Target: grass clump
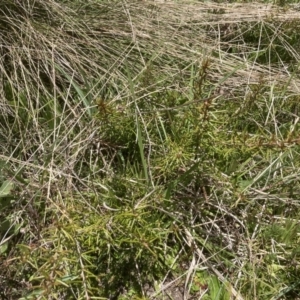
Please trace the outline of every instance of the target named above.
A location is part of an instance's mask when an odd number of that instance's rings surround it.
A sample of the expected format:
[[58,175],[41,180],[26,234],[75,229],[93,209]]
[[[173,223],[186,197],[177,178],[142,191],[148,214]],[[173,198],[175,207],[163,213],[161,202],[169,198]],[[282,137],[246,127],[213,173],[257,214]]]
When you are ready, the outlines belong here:
[[[298,25],[294,7],[262,6],[250,3],[242,6],[225,4],[186,2],[175,3],[90,1],[86,3],[48,0],[19,5],[9,1],[1,3],[2,83],[1,93],[0,214],[1,298],[6,299],[161,299],[168,297],[184,299],[295,299],[299,296],[298,244],[299,192],[299,113],[297,34],[291,30]],[[293,20],[282,22],[283,15],[295,16]]]

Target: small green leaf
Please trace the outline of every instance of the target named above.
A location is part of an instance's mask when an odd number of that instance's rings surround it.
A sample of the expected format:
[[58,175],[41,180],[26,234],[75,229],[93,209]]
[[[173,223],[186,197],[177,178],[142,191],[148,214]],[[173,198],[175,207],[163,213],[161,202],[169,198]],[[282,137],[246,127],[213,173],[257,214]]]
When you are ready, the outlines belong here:
[[60,281],[64,282],[64,283],[73,281],[79,277],[78,275],[65,275],[67,276],[63,276],[60,280]]
[[252,178],[251,180],[241,180],[239,183],[239,187],[244,191],[250,186],[251,186],[253,182]]
[[0,188],[0,198],[2,197],[6,197],[6,196],[10,195],[11,191],[13,187],[14,186],[12,181],[8,180],[6,180],[6,182],[5,180]]
[[0,245],[0,255],[4,254],[7,250],[8,248],[8,242],[6,242]]

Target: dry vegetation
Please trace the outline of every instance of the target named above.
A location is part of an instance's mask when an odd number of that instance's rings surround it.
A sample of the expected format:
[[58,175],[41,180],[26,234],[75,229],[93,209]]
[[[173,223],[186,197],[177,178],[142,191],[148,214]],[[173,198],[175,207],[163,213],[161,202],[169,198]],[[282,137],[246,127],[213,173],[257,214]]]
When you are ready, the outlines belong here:
[[251,3],[223,3],[192,1],[83,1],[33,0],[23,1],[5,0],[0,2],[0,71],[2,83],[0,93],[0,299],[183,299],[258,299],[300,299],[299,262],[299,200],[300,188],[299,83],[300,24],[298,7],[288,1],[273,4]]

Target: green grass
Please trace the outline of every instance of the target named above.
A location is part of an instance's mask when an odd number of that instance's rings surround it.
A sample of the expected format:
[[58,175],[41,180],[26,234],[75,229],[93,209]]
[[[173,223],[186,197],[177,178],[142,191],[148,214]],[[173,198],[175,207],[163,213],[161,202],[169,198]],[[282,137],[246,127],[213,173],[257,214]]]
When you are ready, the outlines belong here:
[[297,8],[289,1],[275,2],[265,10],[257,3],[242,1],[243,5],[186,1],[169,3],[104,1],[29,1],[30,5],[18,5],[8,0],[0,4],[1,51],[0,150],[0,299],[165,299],[254,299],[300,299],[299,264],[299,172],[300,168],[299,109],[299,45]]

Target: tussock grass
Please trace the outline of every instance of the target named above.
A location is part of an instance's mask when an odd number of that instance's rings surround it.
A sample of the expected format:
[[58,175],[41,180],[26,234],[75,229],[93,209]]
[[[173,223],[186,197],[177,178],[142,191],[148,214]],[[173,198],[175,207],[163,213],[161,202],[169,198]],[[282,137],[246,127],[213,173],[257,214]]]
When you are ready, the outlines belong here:
[[1,224],[0,229],[1,284],[0,295],[3,299],[162,299],[169,296],[193,299],[297,299],[299,292],[298,256],[299,214],[299,71],[298,17],[295,6],[280,6],[252,3],[223,4],[194,2],[102,1],[75,2],[47,0],[17,4],[11,0],[0,3],[1,70],[0,189]]

